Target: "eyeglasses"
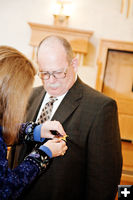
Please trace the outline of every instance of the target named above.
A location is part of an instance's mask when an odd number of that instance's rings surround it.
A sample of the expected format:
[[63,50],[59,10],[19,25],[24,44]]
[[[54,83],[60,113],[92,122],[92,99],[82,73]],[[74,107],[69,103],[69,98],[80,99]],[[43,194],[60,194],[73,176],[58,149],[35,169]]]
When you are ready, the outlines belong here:
[[49,79],[51,75],[56,79],[61,79],[65,78],[67,73],[67,68],[64,72],[60,71],[55,71],[51,72],[45,71],[47,72],[40,72],[39,70],[38,75],[40,78],[40,79],[44,80],[48,80]]

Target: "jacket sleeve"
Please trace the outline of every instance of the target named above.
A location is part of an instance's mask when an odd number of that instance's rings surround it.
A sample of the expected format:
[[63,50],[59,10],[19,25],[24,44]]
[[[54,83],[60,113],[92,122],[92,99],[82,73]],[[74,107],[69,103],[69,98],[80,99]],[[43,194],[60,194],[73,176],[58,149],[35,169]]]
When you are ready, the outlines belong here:
[[12,171],[8,166],[8,162],[6,158],[7,152],[7,148],[5,143],[4,142],[2,137],[0,137],[0,199],[4,200],[9,199],[15,199],[20,196],[20,195],[25,188],[43,171],[46,170],[47,166],[49,163],[49,157],[46,155],[47,154],[39,149],[36,149],[28,155],[22,163],[14,169]]
[[[35,145],[34,141],[38,143],[43,142],[44,142],[45,139],[40,137],[40,129],[41,125],[38,126],[38,124],[34,122],[28,122],[21,124],[21,125],[18,135],[18,140],[17,144],[12,145],[11,149],[8,156],[8,164],[11,169],[17,166],[18,164],[18,156],[21,149],[26,144],[24,143],[28,142],[28,144],[32,144],[33,146]],[[30,153],[30,152],[31,151],[27,152]],[[16,150],[17,148],[17,152]],[[35,130],[37,131],[34,131]]]
[[2,137],[0,137],[0,199],[8,199],[9,197],[13,197],[13,199],[16,199],[20,194],[25,187],[26,185],[30,184],[33,179],[35,179],[35,178],[40,171],[38,166],[31,160],[26,160],[16,168],[13,170],[12,171],[9,167],[8,169],[8,162],[6,158],[7,152],[7,148],[5,143],[4,142]]
[[119,128],[118,121],[117,107],[115,101],[111,100],[110,101],[106,101],[101,107],[95,116],[95,119],[90,133],[88,139],[87,163],[87,174],[86,195],[86,199],[101,200],[114,200],[117,191],[118,185],[120,182],[122,167],[122,163],[121,144]]

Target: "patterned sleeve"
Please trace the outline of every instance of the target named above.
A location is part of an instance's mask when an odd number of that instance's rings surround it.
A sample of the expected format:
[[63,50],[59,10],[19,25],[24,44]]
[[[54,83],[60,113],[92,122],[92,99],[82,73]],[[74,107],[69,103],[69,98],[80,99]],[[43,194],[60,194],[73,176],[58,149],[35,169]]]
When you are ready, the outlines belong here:
[[[8,162],[6,158],[7,154],[7,147],[1,135],[0,133],[0,199],[4,200],[9,199],[15,199],[20,196],[21,192],[31,183],[42,170],[45,170],[48,164],[49,160],[45,153],[45,157],[44,157],[40,155],[40,152],[36,151],[32,152],[29,156],[28,155],[25,159],[20,165],[13,170],[12,171],[9,167],[8,169]],[[39,159],[42,158],[43,157],[43,163],[41,159],[40,161]],[[44,161],[47,161],[47,164],[44,162]]]
[[34,129],[38,124],[34,122],[25,122],[27,123],[23,123],[20,128],[18,136],[18,143],[23,143],[25,141],[34,141],[34,138],[33,133]]

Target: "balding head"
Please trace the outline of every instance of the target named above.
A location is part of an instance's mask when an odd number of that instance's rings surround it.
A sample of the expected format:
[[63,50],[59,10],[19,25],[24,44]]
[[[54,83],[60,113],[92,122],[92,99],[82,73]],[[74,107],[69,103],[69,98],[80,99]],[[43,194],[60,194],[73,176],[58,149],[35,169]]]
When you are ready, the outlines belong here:
[[54,52],[57,48],[58,46],[61,50],[61,48],[65,48],[64,49],[66,53],[68,63],[70,64],[73,58],[73,53],[72,48],[69,42],[64,38],[60,36],[57,36],[52,35],[48,36],[41,41],[38,47],[37,56],[38,58],[38,53],[41,48],[51,49],[52,50],[53,48]]

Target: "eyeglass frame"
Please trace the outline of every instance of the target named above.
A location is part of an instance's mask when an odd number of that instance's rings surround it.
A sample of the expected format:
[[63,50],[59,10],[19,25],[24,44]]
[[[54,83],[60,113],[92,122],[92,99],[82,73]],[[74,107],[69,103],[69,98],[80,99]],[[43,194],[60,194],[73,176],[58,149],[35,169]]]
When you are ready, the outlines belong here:
[[[68,68],[68,65],[65,70],[64,68],[64,71],[51,71],[53,72],[46,71],[38,71],[37,74],[41,80],[49,80],[51,75],[56,79],[64,79],[66,76]],[[58,73],[64,73],[64,77],[60,78],[58,78],[55,76],[55,72],[56,73],[60,72]],[[42,78],[41,78],[39,74],[44,74],[45,73],[48,75],[50,76],[46,79]]]

